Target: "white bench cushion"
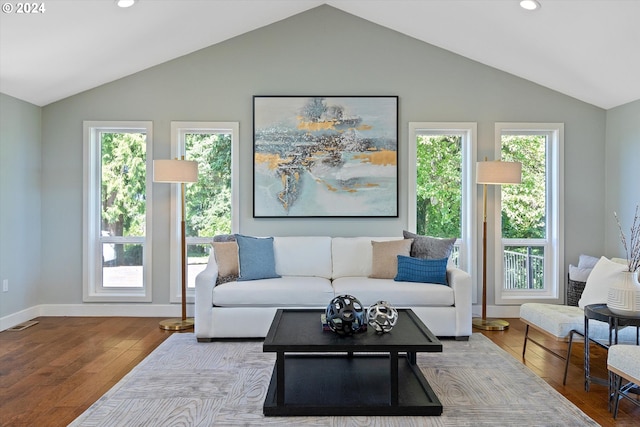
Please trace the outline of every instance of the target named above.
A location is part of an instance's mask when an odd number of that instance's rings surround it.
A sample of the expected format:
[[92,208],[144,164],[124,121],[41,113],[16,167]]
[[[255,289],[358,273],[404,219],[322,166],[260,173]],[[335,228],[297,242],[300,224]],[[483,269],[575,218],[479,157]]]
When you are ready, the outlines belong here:
[[[448,307],[454,305],[454,293],[452,288],[445,285],[424,283],[402,282],[397,282],[392,279],[378,279],[363,277],[343,277],[334,279],[333,284],[336,295],[349,294],[358,298],[363,305],[368,306],[379,300],[387,301],[396,307],[419,306],[443,306]],[[428,292],[424,291],[428,288]]]
[[[571,330],[575,330],[584,335],[584,313],[583,309],[573,306],[560,305],[540,303],[524,303],[520,309],[520,318],[560,339],[568,339]],[[591,319],[589,323],[589,338],[608,344],[609,334],[609,325],[606,323]],[[636,332],[636,327],[627,327],[619,330],[619,342],[635,342]]]
[[223,307],[326,307],[334,296],[333,289],[329,280],[321,277],[305,277],[285,276],[280,278],[224,283],[213,288],[213,305]]
[[624,373],[622,376],[636,384],[640,384],[640,346],[628,345],[614,345],[609,348],[607,364],[610,370],[613,369],[620,373]]

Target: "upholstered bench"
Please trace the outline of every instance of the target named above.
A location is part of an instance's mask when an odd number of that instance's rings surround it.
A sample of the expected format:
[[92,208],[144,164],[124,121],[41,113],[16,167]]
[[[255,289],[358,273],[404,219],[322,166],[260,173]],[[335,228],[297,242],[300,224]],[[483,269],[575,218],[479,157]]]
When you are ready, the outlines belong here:
[[[626,345],[614,345],[609,348],[607,362],[607,366],[611,376],[610,384],[614,389],[609,391],[614,403],[613,416],[615,420],[618,411],[620,398],[624,397],[628,399],[636,405],[640,406],[640,400],[629,396],[630,391],[637,395],[640,384],[640,346]],[[623,379],[629,382],[622,384]]]
[[[546,351],[565,361],[563,384],[565,384],[574,335],[578,335],[584,339],[584,310],[579,307],[539,303],[524,303],[520,309],[520,318],[526,325],[522,356],[524,359],[528,340],[531,341]],[[606,349],[610,344],[610,329],[607,323],[591,319],[589,323],[589,340],[594,343]],[[569,342],[566,355],[559,354],[541,344],[530,336],[530,326],[538,331],[559,341]],[[628,327],[619,330],[619,342],[635,342],[636,332],[635,328]]]
[[[563,380],[565,385],[573,340],[573,335],[577,334],[584,338],[584,311],[578,307],[539,303],[526,303],[521,306],[520,313],[520,319],[526,324],[522,355],[524,360],[528,341],[532,342],[551,354],[565,361],[565,366]],[[555,352],[531,337],[530,332],[531,327],[559,341],[568,341],[568,346],[566,355],[562,355]],[[593,330],[590,323],[590,328],[591,336],[596,336],[595,325]]]
[[[525,357],[527,341],[531,341],[547,351],[565,361],[565,368],[563,381],[565,385],[573,338],[576,334],[584,339],[584,324],[585,318],[583,308],[586,305],[606,302],[607,294],[607,284],[625,268],[624,262],[615,262],[604,257],[597,258],[586,255],[580,255],[580,259],[577,267],[570,265],[569,269],[567,289],[567,301],[569,305],[564,305],[537,303],[526,303],[521,306],[520,313],[520,318],[526,325],[522,357]],[[611,337],[609,324],[592,319],[589,322],[589,340],[606,349],[611,345]],[[556,353],[533,339],[529,336],[530,326],[543,333],[560,341],[569,341],[566,356]],[[619,342],[635,342],[636,328],[624,328],[619,331]]]

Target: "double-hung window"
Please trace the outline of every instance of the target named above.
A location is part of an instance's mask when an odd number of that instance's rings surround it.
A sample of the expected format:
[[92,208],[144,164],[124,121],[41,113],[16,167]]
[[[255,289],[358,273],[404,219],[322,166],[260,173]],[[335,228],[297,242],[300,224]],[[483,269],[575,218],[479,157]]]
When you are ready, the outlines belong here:
[[151,301],[151,243],[148,232],[151,228],[151,214],[152,122],[101,122],[85,121],[83,125],[84,152],[83,169],[83,301]]
[[473,275],[472,267],[476,252],[475,225],[476,188],[475,183],[476,123],[446,123],[413,122],[409,124],[408,165],[408,229],[419,234],[445,238],[457,237],[452,256],[452,260],[457,266]]
[[495,220],[495,229],[501,238],[495,245],[496,304],[515,304],[537,299],[550,302],[562,302],[563,231],[563,124],[551,123],[496,123],[496,157],[506,161],[517,161],[522,163],[522,184],[497,186]]
[[[235,122],[171,122],[172,156],[198,162],[198,182],[185,185],[185,219],[187,254],[187,302],[193,302],[194,298],[195,278],[206,266],[211,249],[211,243],[215,235],[234,233],[238,231],[238,164],[239,124]],[[175,185],[172,191],[171,203],[170,302],[180,302],[181,297],[180,222],[180,185]]]

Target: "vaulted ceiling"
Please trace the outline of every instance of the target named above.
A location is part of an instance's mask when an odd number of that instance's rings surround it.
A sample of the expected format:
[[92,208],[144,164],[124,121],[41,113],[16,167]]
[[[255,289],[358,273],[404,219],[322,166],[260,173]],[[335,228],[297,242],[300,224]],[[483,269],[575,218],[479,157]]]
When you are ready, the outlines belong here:
[[3,2],[3,12],[0,16],[0,91],[40,106],[53,102],[270,24],[324,4],[482,63],[513,74],[599,107],[607,109],[640,99],[640,0],[539,0],[542,6],[538,11],[528,12],[519,7],[519,0],[340,0],[326,1],[304,0],[141,0],[128,9],[117,8],[114,0],[46,0],[35,3],[44,5],[44,11],[29,14],[17,13],[18,1]]

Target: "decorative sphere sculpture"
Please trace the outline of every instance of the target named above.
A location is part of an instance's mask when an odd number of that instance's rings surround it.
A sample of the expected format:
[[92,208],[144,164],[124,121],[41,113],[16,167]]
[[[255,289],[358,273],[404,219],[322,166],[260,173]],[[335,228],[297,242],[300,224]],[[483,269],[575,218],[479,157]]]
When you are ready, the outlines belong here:
[[391,304],[385,301],[379,301],[369,306],[367,313],[367,322],[376,332],[383,333],[389,332],[396,325],[398,318],[398,312]]
[[366,326],[364,308],[358,299],[350,295],[339,295],[332,299],[326,310],[326,321],[330,329],[334,332],[340,335],[345,336],[351,335]]

